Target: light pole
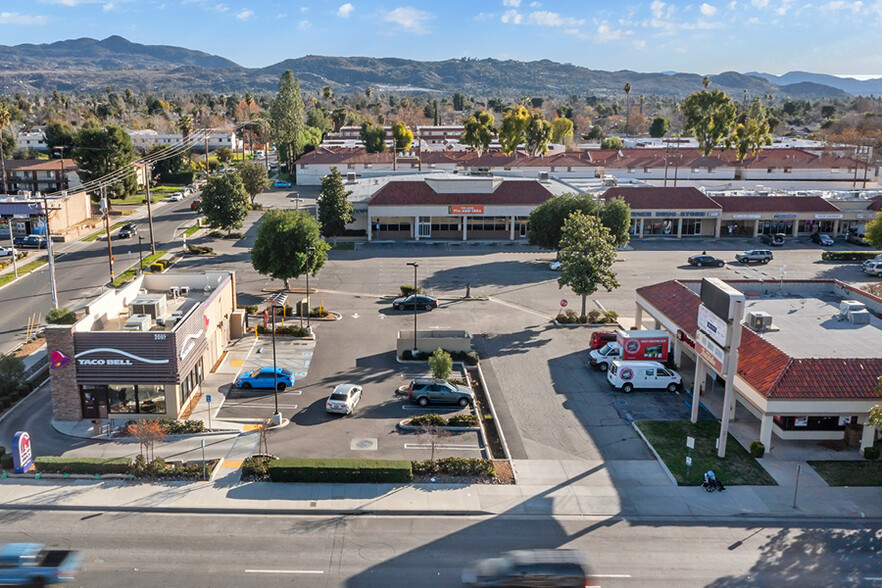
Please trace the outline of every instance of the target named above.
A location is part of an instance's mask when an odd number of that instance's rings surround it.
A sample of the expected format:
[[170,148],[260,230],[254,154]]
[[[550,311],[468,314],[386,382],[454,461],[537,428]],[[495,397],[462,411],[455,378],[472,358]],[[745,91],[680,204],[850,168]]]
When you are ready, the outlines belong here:
[[139,249],[138,247],[139,257],[139,263],[137,275],[141,275],[143,268],[142,263],[143,265],[142,246],[142,236],[138,234]]
[[276,308],[280,306],[283,308],[287,300],[287,294],[279,293],[270,298],[271,311],[272,317],[272,340],[273,362],[274,392],[274,405],[275,409],[272,418],[273,426],[281,425],[282,419],[278,404],[278,376],[276,360],[276,329],[275,320]]
[[311,335],[312,333],[310,324],[311,306],[310,296],[309,281],[309,272],[310,268],[309,264],[310,258],[310,253],[315,251],[315,247],[307,247],[306,252],[306,272],[307,316],[307,333]]
[[[417,341],[417,307],[416,300],[414,300],[413,309],[414,326],[412,355],[415,360],[418,352]],[[419,290],[418,285],[417,271],[419,266],[419,262],[407,262],[407,265],[414,267],[414,296],[416,296]]]

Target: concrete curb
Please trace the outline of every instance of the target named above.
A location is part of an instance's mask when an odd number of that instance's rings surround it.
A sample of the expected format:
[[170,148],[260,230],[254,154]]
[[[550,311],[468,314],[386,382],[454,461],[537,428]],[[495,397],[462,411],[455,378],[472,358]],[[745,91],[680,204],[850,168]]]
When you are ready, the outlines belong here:
[[676,479],[670,471],[662,459],[634,421],[631,421],[631,425],[647,446],[655,457],[664,472],[675,488],[679,486]]
[[618,323],[579,323],[575,324],[559,323],[556,319],[552,319],[552,323],[557,327],[574,328],[582,327],[599,328],[624,329],[624,327]]

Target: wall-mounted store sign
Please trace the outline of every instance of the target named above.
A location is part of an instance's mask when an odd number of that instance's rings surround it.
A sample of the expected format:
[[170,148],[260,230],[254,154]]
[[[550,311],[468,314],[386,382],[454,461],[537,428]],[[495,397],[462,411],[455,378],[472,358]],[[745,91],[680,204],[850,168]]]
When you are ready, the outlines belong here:
[[829,214],[815,214],[814,217],[815,219],[824,220],[842,219],[844,214],[837,214],[831,213]]
[[[148,364],[169,364],[169,359],[149,359],[126,351],[110,348],[97,348],[77,353],[75,357],[79,366],[132,366],[136,362]],[[92,356],[97,354],[100,356],[96,357],[84,357],[87,356]]]
[[631,216],[634,217],[650,217],[652,216],[652,212],[640,211],[631,211]]
[[758,214],[735,214],[734,213],[733,218],[738,219],[760,219],[762,215]]
[[677,217],[678,213],[676,212],[662,211],[658,211],[654,213],[656,217]]
[[707,213],[703,211],[684,211],[680,212],[680,217],[702,217],[706,216]]
[[452,205],[448,207],[449,214],[454,215],[484,215],[484,206],[480,205]]
[[796,219],[798,215],[794,214],[774,214],[773,213],[772,218],[777,219]]
[[718,211],[711,211],[707,213],[707,217],[718,217],[720,214],[720,212]]

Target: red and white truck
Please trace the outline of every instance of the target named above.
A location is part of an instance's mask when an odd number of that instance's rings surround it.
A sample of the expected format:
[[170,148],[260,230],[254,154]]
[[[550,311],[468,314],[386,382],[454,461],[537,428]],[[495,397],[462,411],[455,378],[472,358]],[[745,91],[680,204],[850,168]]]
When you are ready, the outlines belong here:
[[615,330],[617,341],[608,343],[599,349],[591,351],[589,355],[591,364],[604,372],[613,360],[622,360],[626,361],[639,360],[652,360],[662,362],[667,361],[670,350],[670,337],[665,330]]

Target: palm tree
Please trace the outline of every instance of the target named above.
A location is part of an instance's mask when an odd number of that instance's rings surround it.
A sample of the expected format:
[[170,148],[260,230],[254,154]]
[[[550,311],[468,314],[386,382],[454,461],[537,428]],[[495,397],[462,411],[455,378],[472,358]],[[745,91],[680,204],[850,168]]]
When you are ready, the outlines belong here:
[[366,87],[365,90],[365,95],[367,99],[370,99],[371,98],[372,90],[370,87]]
[[629,128],[629,120],[630,114],[629,101],[629,97],[631,89],[631,84],[627,82],[624,86],[624,90],[626,94],[626,120],[625,131],[627,135]]
[[2,193],[6,195],[7,191],[6,175],[5,160],[3,150],[2,130],[3,130],[9,122],[11,117],[7,104],[4,102],[0,102],[0,178],[2,178]]
[[704,90],[707,90],[711,82],[710,77],[708,76],[704,76],[702,82],[702,83]]
[[[193,131],[194,127],[193,119],[188,115],[184,115],[177,121],[176,126],[183,136],[183,142],[187,143],[190,133]],[[188,148],[187,150],[190,167],[192,168],[192,151]]]
[[322,90],[322,95],[325,101],[329,101],[333,95],[332,87],[328,86],[324,86]]

